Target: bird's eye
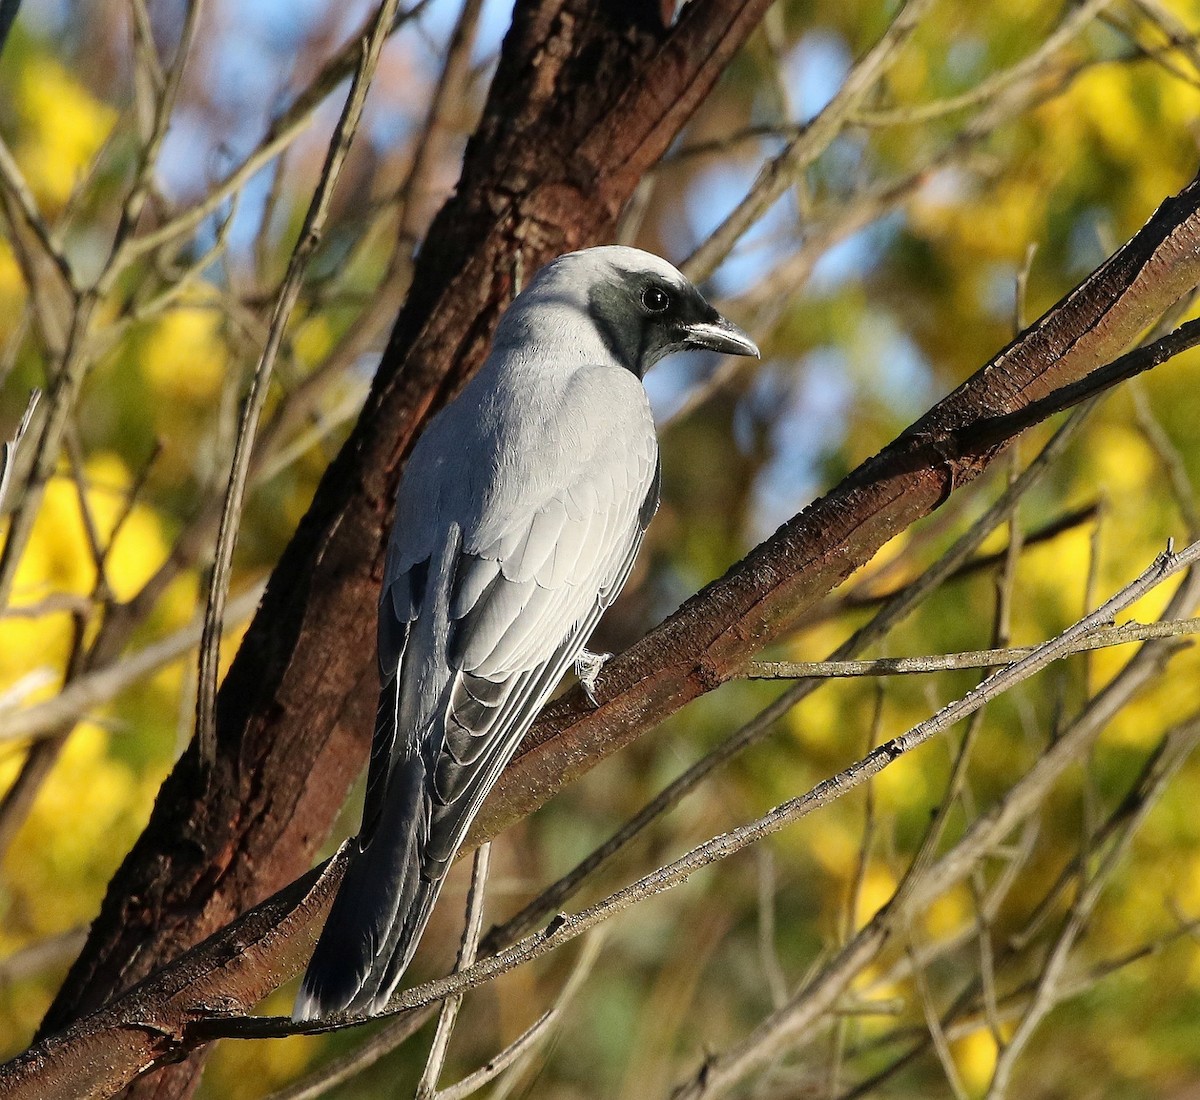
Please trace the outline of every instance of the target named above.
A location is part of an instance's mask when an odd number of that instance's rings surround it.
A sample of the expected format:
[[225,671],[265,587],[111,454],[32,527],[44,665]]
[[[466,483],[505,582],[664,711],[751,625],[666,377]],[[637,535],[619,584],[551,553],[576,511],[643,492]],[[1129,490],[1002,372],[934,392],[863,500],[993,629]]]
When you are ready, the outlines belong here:
[[651,313],[660,313],[665,311],[670,304],[670,297],[661,287],[651,285],[643,291],[641,300],[644,307]]

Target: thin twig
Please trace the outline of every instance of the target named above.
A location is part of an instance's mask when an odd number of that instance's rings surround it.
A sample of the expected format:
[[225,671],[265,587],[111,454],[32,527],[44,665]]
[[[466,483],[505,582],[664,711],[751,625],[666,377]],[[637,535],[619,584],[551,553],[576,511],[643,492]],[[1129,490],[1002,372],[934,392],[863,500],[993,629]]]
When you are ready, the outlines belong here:
[[54,240],[38,207],[32,191],[22,174],[16,161],[6,143],[0,138],[0,186],[15,205],[21,216],[25,228],[36,239],[46,259],[50,261],[62,281],[62,289],[72,296],[78,292],[73,271],[61,249]]
[[1154,413],[1144,386],[1140,380],[1134,380],[1129,388],[1133,401],[1137,426],[1158,459],[1166,475],[1191,539],[1200,538],[1200,510],[1197,506],[1196,494],[1182,455]]
[[[820,678],[845,678],[921,674],[1007,665],[1028,656],[1037,647],[1023,646],[924,656],[814,662],[752,662],[738,678],[758,680]],[[1189,619],[1148,622],[1131,621],[1119,627],[1103,626],[1081,638],[1072,646],[1071,653],[1080,653],[1153,639],[1200,634],[1200,616]]]
[[13,436],[0,447],[0,516],[5,513],[5,499],[15,465],[18,449],[28,432],[41,395],[39,390],[33,390],[21,420]]
[[[956,1100],[966,1100],[969,1095],[963,1084],[952,1055],[947,1035],[935,1005],[929,985],[928,973],[925,968],[913,965],[912,972],[914,981],[933,1048],[946,1080]],[[907,953],[911,958],[915,949],[911,945]]]
[[851,120],[854,124],[877,128],[921,124],[964,109],[992,102],[1014,85],[1034,79],[1055,55],[1083,32],[1114,0],[1088,0],[1069,11],[1058,28],[1044,40],[1037,49],[1013,65],[979,82],[966,92],[926,104],[887,109],[861,110],[854,113]]
[[413,1036],[435,1014],[436,1002],[386,1022],[383,1026],[352,1051],[321,1066],[310,1074],[267,1096],[264,1100],[315,1100],[339,1085],[353,1078],[395,1050]]
[[930,0],[907,0],[879,41],[851,70],[839,90],[825,107],[783,151],[763,166],[750,190],[716,230],[685,260],[680,269],[691,279],[698,282],[707,279],[751,227],[834,140],[866,96],[886,73],[930,6]]
[[0,555],[0,610],[8,605],[17,569],[29,540],[48,483],[56,467],[64,435],[73,415],[79,392],[90,361],[85,346],[97,300],[93,292],[85,292],[77,301],[72,315],[60,364],[49,372],[46,396],[47,410],[38,431],[30,436],[33,443],[32,461],[20,498],[12,511],[7,537]]
[[[1200,737],[1200,716],[1194,715],[1168,731],[1149,759],[1124,800],[1097,834],[1095,844],[1107,844],[1120,830],[1127,839],[1133,815],[1143,816],[1161,795]],[[958,1039],[985,1025],[1002,1036],[1008,1031],[999,1026],[1029,1010],[1040,981],[1040,976],[1027,981],[998,1000],[989,1015],[984,973],[966,986],[940,1020],[950,1039]],[[1190,934],[1199,922],[1186,922],[1170,933],[1090,968],[1082,977],[1060,980],[1055,1004],[1080,994],[1124,967],[1160,950],[1181,936]],[[862,1081],[839,1099],[848,1100],[874,1094],[879,1086],[910,1064],[931,1042],[928,1032],[886,1067]],[[1079,858],[1067,868],[1059,882],[1051,885],[1034,908],[1035,914],[1048,912],[1061,892],[1064,879],[1083,877]],[[1030,940],[1011,936],[1002,950],[1002,962],[1010,967]],[[932,946],[912,961],[912,966],[927,967],[945,952],[945,943]],[[1005,886],[998,896],[994,889],[983,907],[989,921],[1009,888]],[[894,968],[878,980],[885,987],[912,970]],[[901,1029],[890,1038],[893,1043],[914,1029]],[[886,1037],[863,1047],[857,1054],[888,1041]],[[1028,853],[1030,844],[1021,845]]]
[[267,342],[257,367],[243,408],[219,530],[216,554],[210,580],[206,621],[201,643],[197,693],[196,732],[202,761],[209,766],[216,760],[215,702],[224,606],[259,418],[267,397],[273,367],[283,336],[284,329],[298,298],[305,269],[319,241],[329,210],[331,198],[359,122],[366,96],[400,0],[383,0],[369,37],[363,41],[361,59],[353,79],[341,117],[332,138],[318,188],[313,197],[276,302]]
[[[200,200],[166,223],[127,241],[113,266],[120,271],[141,256],[169,245],[196,229],[254,176],[294,142],[309,126],[326,97],[354,70],[360,56],[362,38],[368,33],[372,20],[327,62],[304,90],[272,125],[258,146]],[[388,35],[419,14],[431,0],[420,0],[404,13],[396,13]]]
[[[767,736],[776,721],[820,686],[821,680],[811,679],[795,683],[723,743],[681,774],[599,847],[503,925],[488,932],[484,946],[492,951],[528,932],[542,918],[558,909],[595,871],[702,783],[709,774]],[[893,595],[867,624],[860,628],[830,656],[834,659],[845,659],[883,637],[933,591],[965,564],[997,525],[1007,517],[1024,494],[1037,484],[1081,429],[1088,413],[1084,408],[1068,419],[1021,475],[922,576]]]
[[787,982],[780,962],[776,940],[776,880],[773,854],[769,846],[759,850],[757,862],[758,882],[758,947],[760,962],[773,1005],[779,1007],[787,998]]
[[1190,723],[1163,744],[1161,752],[1156,754],[1137,795],[1136,810],[1125,818],[1115,839],[1101,857],[1095,870],[1088,877],[1086,853],[1079,863],[1081,888],[1036,978],[1032,997],[1007,1043],[1000,1050],[986,1096],[988,1100],[1000,1100],[1005,1096],[1017,1061],[1043,1019],[1063,998],[1061,987],[1066,976],[1066,966],[1076,943],[1082,934],[1109,880],[1127,851],[1135,833],[1171,778],[1194,748],[1200,729],[1200,719],[1193,717]]
[[446,48],[445,59],[438,82],[431,97],[421,135],[415,142],[412,162],[399,192],[400,224],[398,233],[401,242],[416,242],[418,235],[418,200],[428,188],[447,121],[448,110],[460,100],[462,89],[470,74],[470,61],[482,6],[482,0],[464,0]]
[[[703,1071],[676,1093],[676,1100],[698,1100],[718,1096],[755,1069],[773,1060],[789,1038],[806,1030],[828,1007],[836,995],[879,951],[890,935],[894,923],[930,894],[930,875],[910,873],[889,903],[822,972],[821,976],[789,1004],[760,1023],[750,1035],[721,1055],[707,1059]],[[1177,554],[1169,547],[1154,563],[1095,612],[1077,622],[1030,657],[997,672],[931,717],[800,797],[782,805],[749,828],[766,827],[772,832],[776,814],[794,820],[843,794],[903,755],[1060,656],[1064,645],[1090,625],[1132,603],[1168,577],[1200,560],[1200,541]],[[731,837],[740,838],[741,829],[709,842],[723,852]],[[935,871],[946,863],[944,858],[930,869]]]
[[[26,738],[58,734],[63,728],[80,720],[92,709],[110,701],[123,691],[165,666],[185,655],[197,645],[203,628],[203,618],[199,617],[166,637],[106,666],[93,669],[72,680],[54,697],[27,707],[0,708],[0,743]],[[231,629],[246,619],[258,605],[264,586],[260,584],[230,599],[225,618],[226,629]]]
[[[877,828],[875,786],[871,780],[864,785],[864,811],[859,851],[845,905],[841,942],[843,946],[852,941],[859,925],[859,916]],[[832,1048],[826,1090],[830,1096],[837,1095],[851,1021],[849,1014],[842,1014],[836,1019],[832,1034]],[[884,692],[882,684],[875,684],[874,709],[866,741],[865,752],[871,752],[880,742],[884,710]],[[777,1013],[787,1005],[787,997],[777,1001],[773,1007]]]
[[[464,929],[455,967],[456,972],[464,970],[475,961],[482,926],[484,901],[490,858],[490,844],[485,843],[475,851],[471,881],[467,897]],[[437,1025],[424,1070],[416,1089],[415,1100],[431,1100],[437,1092],[437,1083],[443,1068],[450,1040],[462,1001],[462,995],[446,997],[442,1004]]]
[[[962,880],[986,853],[994,848],[1043,802],[1050,788],[1073,762],[1077,761],[1098,733],[1124,705],[1156,675],[1173,651],[1167,639],[1145,645],[1097,695],[1092,698],[1013,788],[969,826],[956,845],[939,858],[913,894],[912,904],[923,907],[952,885]],[[1166,616],[1194,606],[1200,595],[1200,571],[1191,570],[1169,601]]]
[[[518,1067],[559,1022],[567,1006],[586,979],[598,957],[603,938],[603,930],[598,930],[585,939],[583,950],[555,1004],[508,1046],[471,1074],[436,1094],[436,1100],[464,1100],[507,1070]],[[506,1091],[503,1081],[493,1094],[493,1100]]]
[[[273,1037],[301,1033],[321,1033],[404,1012],[478,986],[581,935],[628,908],[686,882],[691,875],[779,831],[845,794],[995,697],[1029,678],[1063,655],[1072,640],[1096,622],[1119,611],[1200,559],[1200,541],[1177,552],[1168,547],[1149,567],[1092,613],[1037,649],[1033,655],[1003,669],[904,734],[889,741],[804,794],[788,800],[752,822],[705,841],[675,861],[657,869],[573,916],[558,914],[543,931],[533,934],[494,956],[484,958],[461,972],[426,982],[395,995],[384,1012],[373,1016],[357,1014],[334,1015],[313,1023],[297,1024],[288,1017],[252,1017],[198,1021],[187,1028],[196,1039]],[[865,949],[870,936],[854,943],[842,966]],[[705,1078],[712,1078],[712,1061]]]

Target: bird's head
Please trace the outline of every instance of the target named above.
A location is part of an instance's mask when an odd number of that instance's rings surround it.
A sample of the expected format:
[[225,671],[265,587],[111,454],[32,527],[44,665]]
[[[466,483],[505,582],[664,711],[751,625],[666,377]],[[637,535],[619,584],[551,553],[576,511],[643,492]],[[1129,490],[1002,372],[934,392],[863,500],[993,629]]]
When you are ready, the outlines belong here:
[[668,262],[648,252],[624,246],[601,246],[566,254],[544,267],[525,293],[544,301],[558,300],[584,312],[611,355],[639,377],[667,354],[685,349],[705,349],[730,354],[759,356],[759,349],[746,333],[718,313],[683,275]]

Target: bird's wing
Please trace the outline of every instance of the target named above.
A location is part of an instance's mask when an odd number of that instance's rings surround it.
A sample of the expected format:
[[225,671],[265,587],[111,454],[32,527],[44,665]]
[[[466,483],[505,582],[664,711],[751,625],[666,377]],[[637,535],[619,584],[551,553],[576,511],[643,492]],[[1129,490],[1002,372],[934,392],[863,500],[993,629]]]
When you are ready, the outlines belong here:
[[608,460],[595,461],[531,515],[520,517],[486,545],[465,543],[459,562],[449,612],[451,625],[448,658],[454,672],[439,733],[427,745],[427,761],[433,781],[431,815],[424,873],[432,879],[443,876],[478,808],[546,700],[587,641],[598,620],[624,584],[658,498],[657,448],[650,436],[640,449],[616,451]]
[[[556,445],[550,456],[532,454],[527,472],[507,470],[500,479],[506,498],[472,487],[458,499],[486,501],[482,514],[455,507],[448,470],[423,469],[406,480],[407,492],[427,494],[424,500],[403,500],[380,605],[379,643],[383,682],[358,845],[305,978],[296,1012],[298,1019],[345,1007],[375,1010],[384,1004],[408,964],[451,861],[483,800],[540,709],[625,581],[658,497],[658,448],[647,418],[644,429],[582,433],[592,446]],[[473,461],[453,473],[478,469]],[[405,514],[419,518],[405,526]]]

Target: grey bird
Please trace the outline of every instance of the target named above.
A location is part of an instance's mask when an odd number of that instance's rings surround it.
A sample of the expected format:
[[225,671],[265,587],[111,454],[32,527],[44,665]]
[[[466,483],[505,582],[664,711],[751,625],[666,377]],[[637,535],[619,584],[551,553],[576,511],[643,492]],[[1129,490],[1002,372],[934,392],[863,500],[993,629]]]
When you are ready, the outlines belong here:
[[601,659],[584,648],[598,620],[623,587],[659,499],[658,442],[642,377],[664,355],[688,348],[758,356],[754,341],[715,310],[680,272],[659,257],[628,247],[604,246],[563,255],[543,268],[504,313],[485,364],[454,401],[433,418],[413,450],[400,486],[379,608],[378,645],[382,688],[369,766],[362,824],[345,875],[297,996],[293,1016],[298,1022],[340,1012],[375,1013],[384,1008],[408,966],[451,863],[479,807],[565,671],[574,663],[590,697]]

